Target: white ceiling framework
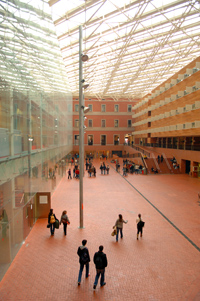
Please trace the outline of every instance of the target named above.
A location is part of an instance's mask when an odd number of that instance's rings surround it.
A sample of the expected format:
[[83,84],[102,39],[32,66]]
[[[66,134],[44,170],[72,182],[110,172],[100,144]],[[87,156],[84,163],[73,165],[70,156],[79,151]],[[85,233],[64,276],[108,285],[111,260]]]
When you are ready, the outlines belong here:
[[52,10],[52,15],[65,64],[71,90],[74,96],[79,95],[79,26],[83,25],[83,52],[89,56],[89,60],[84,65],[84,78],[90,85],[84,96],[92,96],[100,98],[110,97],[114,99],[125,98],[132,99],[144,96],[184,66],[200,55],[200,0],[194,0],[82,0],[50,0],[49,4]]

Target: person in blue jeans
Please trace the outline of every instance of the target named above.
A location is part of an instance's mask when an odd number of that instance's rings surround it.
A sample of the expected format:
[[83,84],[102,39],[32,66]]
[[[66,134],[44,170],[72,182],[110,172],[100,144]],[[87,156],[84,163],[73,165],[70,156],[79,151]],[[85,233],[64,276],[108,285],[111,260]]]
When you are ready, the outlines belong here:
[[113,230],[115,226],[117,229],[116,242],[118,242],[118,241],[119,231],[121,235],[121,240],[123,237],[123,223],[125,223],[125,225],[128,221],[128,220],[126,221],[124,220],[121,214],[119,214],[119,217],[116,221],[115,225],[113,226]]
[[55,223],[57,219],[58,222],[58,220],[53,212],[53,209],[50,209],[50,211],[48,215],[48,224],[50,224],[50,232],[52,236],[54,235],[55,227]]
[[104,248],[101,244],[99,247],[99,251],[94,254],[94,256],[93,260],[96,267],[96,275],[93,287],[94,291],[95,290],[98,283],[98,281],[101,274],[100,285],[102,288],[105,284],[106,286],[105,277],[105,268],[106,268],[108,264],[107,259],[107,257],[105,253],[103,253],[103,248]]
[[78,287],[81,283],[82,273],[85,265],[86,267],[86,278],[88,278],[90,276],[89,271],[89,267],[90,257],[88,249],[86,246],[87,242],[87,240],[83,240],[82,243],[82,244],[78,249],[77,253],[79,257],[80,269],[79,268],[78,283]]

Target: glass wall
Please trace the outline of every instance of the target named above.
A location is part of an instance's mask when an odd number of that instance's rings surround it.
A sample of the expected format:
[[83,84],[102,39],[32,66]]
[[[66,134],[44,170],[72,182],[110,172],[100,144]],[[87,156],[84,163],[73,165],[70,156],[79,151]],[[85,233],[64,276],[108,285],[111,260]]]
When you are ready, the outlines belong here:
[[26,1],[1,1],[0,30],[1,44],[0,55],[0,177],[0,279],[1,279],[33,226],[37,218],[36,197],[36,192],[52,192],[65,173],[67,163],[65,159],[72,150],[72,98],[65,69],[50,13],[49,5],[43,0]]

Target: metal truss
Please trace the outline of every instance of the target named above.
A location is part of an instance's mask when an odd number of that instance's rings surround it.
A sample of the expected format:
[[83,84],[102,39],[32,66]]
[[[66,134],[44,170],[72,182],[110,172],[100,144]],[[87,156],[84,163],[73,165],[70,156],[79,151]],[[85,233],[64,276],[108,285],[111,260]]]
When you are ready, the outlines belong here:
[[112,97],[114,100],[125,97],[131,99],[144,96],[191,61],[200,55],[200,21],[199,17],[200,9],[200,0],[131,0],[64,0],[56,1],[50,0],[49,4],[51,7],[53,20],[57,31],[57,35],[65,64],[69,82],[73,95],[78,95],[79,83],[78,47],[79,39],[78,34],[79,26],[83,25],[83,39],[84,51],[90,58],[88,62],[84,64],[84,78],[90,85],[86,91],[85,96],[97,97],[99,99],[106,97]]

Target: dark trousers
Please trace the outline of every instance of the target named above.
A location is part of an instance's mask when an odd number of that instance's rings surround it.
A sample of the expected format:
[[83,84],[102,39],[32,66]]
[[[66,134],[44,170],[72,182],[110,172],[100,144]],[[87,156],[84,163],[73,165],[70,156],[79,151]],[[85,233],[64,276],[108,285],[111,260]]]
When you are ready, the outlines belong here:
[[50,231],[51,235],[53,235],[55,230],[55,223],[51,224],[50,225]]
[[105,273],[105,269],[96,269],[96,275],[94,285],[97,285],[100,275],[101,275],[100,284],[102,287],[104,285]]
[[64,234],[67,235],[67,223],[63,223],[63,226]]

